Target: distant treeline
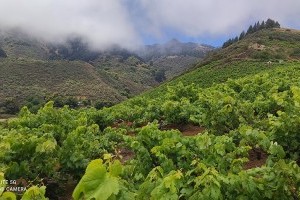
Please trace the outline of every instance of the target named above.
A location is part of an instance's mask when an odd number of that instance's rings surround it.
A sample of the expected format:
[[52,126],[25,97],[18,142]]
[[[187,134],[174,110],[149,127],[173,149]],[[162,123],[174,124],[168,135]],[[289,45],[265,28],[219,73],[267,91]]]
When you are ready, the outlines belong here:
[[258,31],[263,29],[276,28],[280,28],[280,24],[278,22],[271,19],[267,19],[267,22],[263,21],[260,23],[259,21],[253,25],[250,25],[247,31],[242,31],[239,36],[239,37],[237,36],[228,40],[223,44],[222,48],[225,48],[238,41],[244,38],[246,35],[251,34]]

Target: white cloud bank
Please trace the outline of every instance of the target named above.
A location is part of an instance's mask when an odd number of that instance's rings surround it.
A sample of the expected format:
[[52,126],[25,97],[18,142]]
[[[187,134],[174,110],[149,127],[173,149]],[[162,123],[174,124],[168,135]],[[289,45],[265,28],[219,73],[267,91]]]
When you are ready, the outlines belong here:
[[277,20],[284,26],[292,26],[300,28],[300,0],[187,0],[0,0],[0,28],[8,28],[19,27],[28,33],[50,41],[61,41],[71,35],[79,35],[84,37],[93,47],[100,48],[105,48],[113,44],[118,44],[130,48],[140,43],[144,35],[155,37],[165,36],[167,30],[175,31],[181,34],[194,37],[200,37],[204,35],[210,35],[210,37],[216,37],[233,32],[239,32],[244,29],[251,23],[269,18]]
[[198,36],[206,33],[214,35],[219,35],[233,31],[240,31],[245,27],[252,23],[270,18],[277,20],[284,25],[291,25],[291,24],[300,26],[300,1],[298,0],[135,0],[145,13],[143,15],[146,20],[148,29],[149,31],[154,30],[153,33],[160,33],[166,27],[176,30],[191,36]]
[[0,0],[0,27],[6,27],[10,28],[15,27],[19,27],[28,33],[52,41],[60,41],[66,38],[70,35],[84,36],[87,41],[93,46],[99,48],[105,48],[113,44],[121,44],[126,47],[130,47],[136,44],[138,36],[129,18],[128,12],[119,0]]

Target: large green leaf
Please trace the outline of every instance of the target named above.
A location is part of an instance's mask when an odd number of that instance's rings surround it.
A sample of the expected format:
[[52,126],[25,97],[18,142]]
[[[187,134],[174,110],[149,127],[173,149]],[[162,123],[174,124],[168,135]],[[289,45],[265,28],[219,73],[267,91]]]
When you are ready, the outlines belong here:
[[4,173],[2,172],[0,172],[0,200],[16,200],[16,195],[14,193],[10,192],[4,192],[6,184],[6,179],[5,181]]
[[105,200],[118,194],[120,189],[117,177],[113,176],[113,174],[118,174],[116,173],[110,174],[107,170],[101,159],[96,159],[98,160],[93,160],[88,166],[85,174],[82,178],[79,183],[76,187],[73,193],[73,197],[75,200],[82,199],[86,199]]
[[55,150],[55,149],[57,145],[56,141],[46,140],[48,141],[43,142],[43,143],[38,145],[36,148],[36,152],[41,153],[49,153]]
[[46,189],[46,187],[44,186],[41,187],[33,186],[31,187],[26,191],[22,197],[22,199],[20,200],[46,200],[49,199],[45,197]]
[[15,194],[11,192],[5,192],[0,196],[0,200],[16,200],[17,199]]

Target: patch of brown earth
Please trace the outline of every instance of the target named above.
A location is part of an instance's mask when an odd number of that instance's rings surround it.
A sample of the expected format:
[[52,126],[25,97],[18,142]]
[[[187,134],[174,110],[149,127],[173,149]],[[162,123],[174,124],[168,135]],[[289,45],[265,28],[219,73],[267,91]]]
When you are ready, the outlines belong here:
[[175,129],[179,130],[182,134],[184,136],[193,136],[203,132],[206,129],[203,127],[198,126],[191,124],[169,124],[162,127],[161,126],[161,130],[170,130]]
[[136,136],[136,132],[134,131],[127,131],[126,135],[133,137]]
[[125,121],[121,119],[117,120],[111,125],[111,127],[116,128],[120,128],[133,127],[133,125],[134,123],[129,121]]
[[0,122],[5,122],[9,119],[0,119]]
[[243,52],[239,54],[235,57],[238,59],[243,59],[248,57],[247,52]]
[[77,184],[77,183],[73,181],[70,181],[66,183],[66,186],[65,184],[63,188],[64,192],[63,195],[58,198],[58,200],[73,200],[72,195],[75,188]]
[[254,148],[249,151],[249,161],[245,164],[244,169],[250,169],[263,166],[265,164],[268,157],[267,153],[262,150],[257,148]]
[[74,181],[66,181],[59,182],[55,180],[48,179],[44,179],[43,182],[46,187],[46,192],[45,196],[50,199],[53,200],[72,200],[72,194],[75,188],[77,183]]
[[118,149],[116,153],[118,158],[122,164],[123,164],[130,160],[134,158],[135,155],[134,152],[126,148],[122,147]]
[[205,131],[205,128],[203,127],[197,126],[190,124],[185,125],[184,127],[182,127],[181,131],[184,136],[192,136],[196,135]]
[[7,121],[12,118],[15,118],[16,116],[17,115],[5,114],[0,114],[0,122],[4,122],[3,123]]
[[255,44],[248,45],[250,46],[247,48],[261,51],[266,49],[266,47],[267,46],[263,45],[257,43],[253,43]]

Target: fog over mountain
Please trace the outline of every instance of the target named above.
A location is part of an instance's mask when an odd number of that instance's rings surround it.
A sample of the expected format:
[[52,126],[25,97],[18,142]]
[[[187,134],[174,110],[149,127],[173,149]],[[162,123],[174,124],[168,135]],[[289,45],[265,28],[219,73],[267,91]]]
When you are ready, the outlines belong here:
[[175,39],[173,39],[164,44],[160,44],[146,45],[136,51],[137,56],[138,55],[146,61],[153,60],[163,57],[170,56],[191,56],[197,58],[203,58],[209,50],[215,49],[213,47],[208,45],[189,42],[190,43],[184,43],[179,41]]
[[[248,24],[252,24],[256,21],[271,18],[279,21],[285,27],[300,27],[300,21],[298,20],[300,16],[300,0],[255,0],[251,1],[243,0],[227,0],[229,1],[215,0],[208,1],[202,0],[108,0],[36,0],[28,0],[24,1],[16,0],[0,0],[0,28],[5,29],[18,28],[33,36],[42,38],[52,42],[64,42],[66,38],[79,36],[84,38],[91,48],[104,49],[116,44],[126,48],[132,49],[148,41],[166,41],[177,36],[194,39],[201,38],[209,38],[216,40],[226,37],[231,34],[235,34],[246,27]],[[205,41],[198,41],[202,43],[208,43]]]
[[41,1],[37,0],[20,1],[16,0],[1,0],[0,3],[0,27],[9,28],[13,28],[17,27],[23,30],[27,33],[52,42],[61,42],[70,37],[84,37],[91,47],[98,48],[106,48],[113,44],[122,44],[122,46],[130,48],[139,43],[139,38],[129,18],[128,11],[121,5],[120,1],[112,0],[103,0],[99,1],[95,0],[45,0]]

